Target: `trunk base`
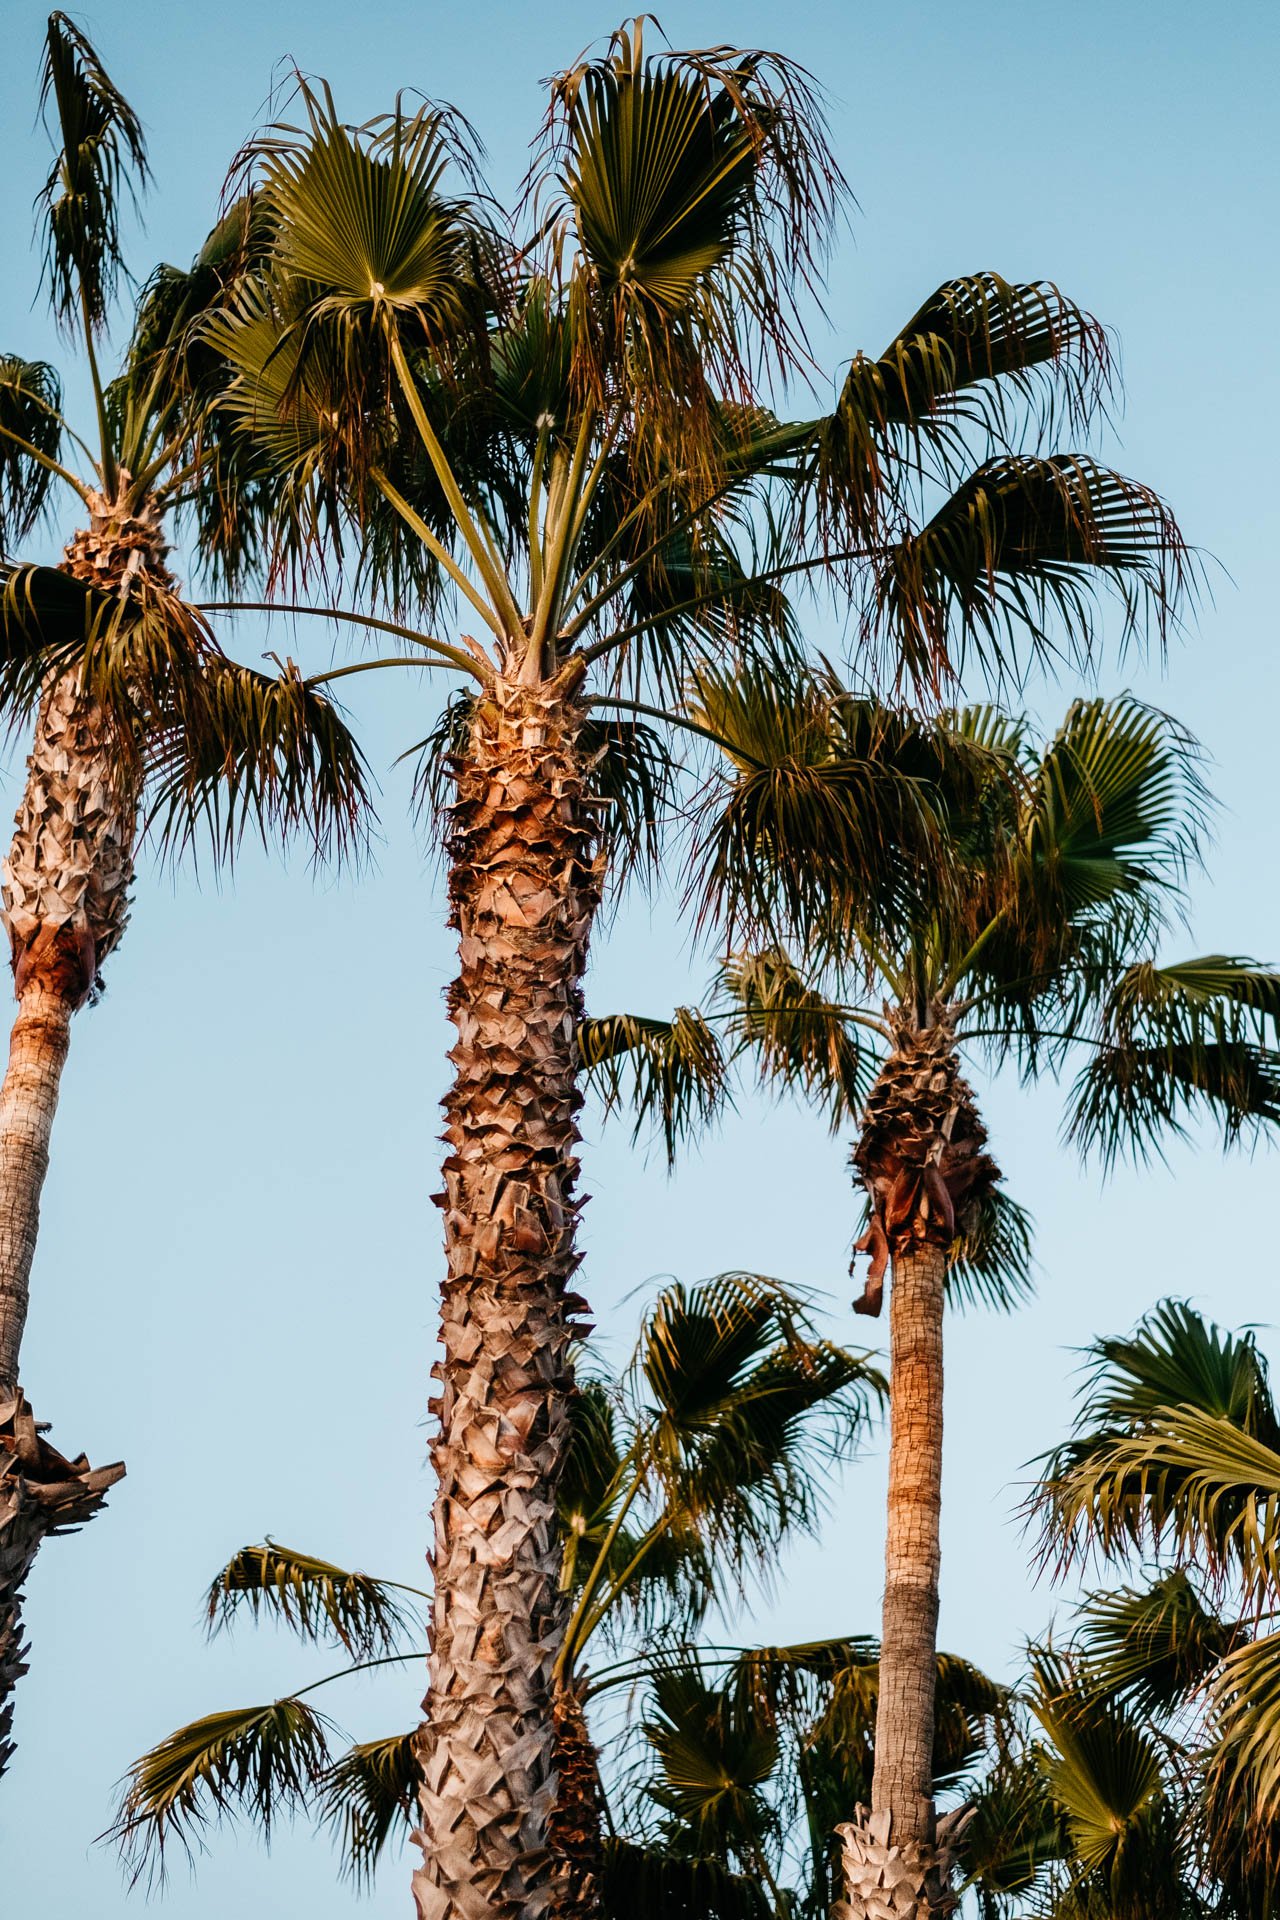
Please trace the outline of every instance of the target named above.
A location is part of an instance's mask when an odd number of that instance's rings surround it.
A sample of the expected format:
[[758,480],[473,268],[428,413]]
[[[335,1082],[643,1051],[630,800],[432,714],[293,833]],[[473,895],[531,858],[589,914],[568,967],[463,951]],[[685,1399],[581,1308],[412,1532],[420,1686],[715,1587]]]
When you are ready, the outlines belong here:
[[891,1817],[887,1811],[874,1813],[859,1805],[852,1820],[835,1829],[843,1842],[843,1863],[847,1898],[833,1909],[834,1920],[937,1920],[954,1912],[959,1900],[952,1888],[957,1840],[970,1815],[966,1809],[940,1818],[933,1846],[909,1841],[896,1844],[891,1841]]
[[0,1776],[5,1770],[15,1748],[11,1739],[14,1688],[27,1669],[27,1647],[22,1638],[21,1606],[23,1587],[41,1545],[51,1536],[77,1529],[102,1506],[107,1490],[125,1475],[123,1462],[92,1470],[84,1456],[68,1461],[40,1433],[28,1402],[19,1390],[0,1400]]

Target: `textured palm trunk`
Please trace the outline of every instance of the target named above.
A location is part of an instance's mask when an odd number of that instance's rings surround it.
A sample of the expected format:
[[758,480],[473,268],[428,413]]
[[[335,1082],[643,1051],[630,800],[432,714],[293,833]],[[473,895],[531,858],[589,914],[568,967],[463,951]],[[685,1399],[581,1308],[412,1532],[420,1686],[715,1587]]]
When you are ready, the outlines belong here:
[[568,1287],[576,1266],[578,1054],[582,978],[599,885],[594,832],[577,745],[582,710],[562,686],[524,687],[500,680],[478,707],[468,753],[458,765],[449,844],[451,915],[459,933],[460,970],[448,1003],[457,1034],[446,1116],[443,1207],[446,1253],[435,1465],[434,1588],[428,1691],[420,1733],[422,1862],[413,1879],[420,1920],[538,1920],[554,1903],[557,1879],[547,1831],[557,1786],[553,1670],[565,1623],[555,1496],[569,1438],[570,1348],[584,1303]]
[[554,1909],[556,1920],[599,1920],[604,1867],[603,1836],[605,1805],[600,1779],[598,1756],[587,1725],[581,1684],[570,1682],[557,1685],[554,1702],[556,1793],[549,1816],[548,1835],[555,1886]]
[[960,1074],[949,1010],[935,1005],[920,1024],[903,1015],[895,1023],[896,1044],[870,1094],[854,1162],[868,1192],[873,1218],[863,1246],[873,1254],[873,1277],[861,1306],[877,1311],[883,1263],[891,1268],[890,1325],[891,1432],[884,1591],[872,1803],[841,1828],[849,1920],[921,1920],[952,1911],[951,1872],[956,1822],[935,1819],[932,1760],[936,1688],[943,1430],[943,1312],[948,1253],[962,1215],[1000,1175],[983,1148],[986,1137],[970,1088]]
[[[122,935],[127,918],[138,803],[129,773],[133,760],[109,715],[82,691],[79,670],[52,677],[41,702],[11,849],[3,868],[4,908],[18,1006],[0,1098],[0,1395],[17,1425],[9,1432],[0,1424],[0,1748],[7,1748],[14,1683],[25,1668],[18,1616],[23,1585],[44,1537],[76,1526],[98,1509],[105,1488],[124,1473],[119,1465],[94,1473],[83,1460],[70,1464],[41,1441],[18,1386],[20,1357],[50,1144],[73,1013],[93,993],[103,963]],[[122,590],[140,568],[163,578],[163,541],[154,513],[125,514],[110,500],[94,496],[90,524],[67,547],[63,567],[75,577],[107,590]]]

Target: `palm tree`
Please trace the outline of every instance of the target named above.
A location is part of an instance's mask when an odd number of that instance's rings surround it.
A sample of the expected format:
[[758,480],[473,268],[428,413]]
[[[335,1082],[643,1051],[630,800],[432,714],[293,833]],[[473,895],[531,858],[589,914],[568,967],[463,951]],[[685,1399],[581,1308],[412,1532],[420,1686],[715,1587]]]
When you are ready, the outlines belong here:
[[[811,690],[798,710],[762,704],[740,686],[705,676],[695,712],[730,748],[726,787],[710,842],[714,864],[805,921],[806,969],[775,948],[735,957],[722,970],[722,1015],[769,1083],[802,1088],[826,1107],[834,1127],[854,1127],[853,1166],[868,1209],[856,1249],[872,1262],[858,1311],[877,1314],[891,1264],[891,1434],[885,1590],[872,1804],[846,1832],[850,1906],[858,1917],[896,1899],[905,1913],[946,1908],[949,1838],[935,1823],[931,1763],[939,1568],[943,1315],[947,1289],[1006,1301],[1028,1288],[1030,1243],[1025,1215],[1001,1193],[975,1096],[960,1067],[966,1049],[1027,1079],[1084,1055],[1067,1106],[1067,1135],[1108,1162],[1124,1150],[1141,1155],[1198,1110],[1219,1117],[1228,1143],[1280,1118],[1279,974],[1223,954],[1163,965],[1148,957],[1179,905],[1179,880],[1194,852],[1206,802],[1192,742],[1171,720],[1131,699],[1078,701],[1047,748],[1034,750],[1025,725],[981,709],[911,726],[833,684]],[[928,753],[948,842],[928,869],[905,876],[900,924],[867,918],[840,879],[842,841],[827,859],[817,805],[778,824],[759,794],[763,741],[781,731],[802,744],[806,766],[848,764],[859,751],[920,768]]]
[[[12,1683],[23,1669],[18,1600],[41,1540],[87,1520],[123,1469],[68,1461],[43,1438],[17,1381],[42,1190],[73,1012],[98,992],[102,968],[124,933],[139,830],[147,819],[175,851],[206,821],[218,856],[232,853],[248,822],[309,830],[317,853],[350,846],[367,796],[362,759],[332,706],[290,665],[274,677],[228,660],[165,566],[164,513],[191,488],[190,439],[205,409],[182,341],[194,316],[221,298],[246,259],[247,209],[232,210],[187,275],[163,268],[146,290],[119,376],[106,383],[98,359],[120,272],[119,202],[148,178],[141,126],[83,35],[62,13],[48,19],[41,99],[55,126],[55,157],[41,196],[51,309],[64,331],[79,331],[95,404],[96,445],[79,435],[62,415],[58,376],[49,364],[0,355],[0,698],[14,727],[34,712],[34,737],[12,845],[2,872],[17,1008],[0,1099],[0,1450],[0,1767],[6,1757]],[[57,569],[19,563],[15,553],[51,509],[55,483],[69,488],[84,516]]]
[[[272,128],[247,150],[244,171],[273,231],[267,268],[207,335],[233,375],[226,400],[264,511],[253,523],[219,515],[217,486],[206,492],[204,524],[233,576],[247,532],[269,552],[277,581],[327,565],[388,602],[386,616],[291,603],[400,640],[400,654],[346,669],[426,664],[465,675],[471,688],[443,728],[450,911],[461,942],[441,1206],[446,1238],[430,1679],[422,1741],[424,1858],[416,1896],[428,1920],[540,1910],[550,1869],[544,1836],[553,1783],[552,1674],[565,1619],[553,1507],[570,1431],[570,1347],[583,1305],[574,1292],[581,982],[608,857],[608,815],[592,785],[588,728],[597,709],[624,718],[619,740],[635,745],[641,720],[673,718],[672,695],[691,666],[788,667],[800,648],[785,583],[830,568],[857,597],[861,650],[931,687],[971,654],[998,665],[1024,631],[1036,646],[1091,644],[1091,582],[1117,587],[1129,618],[1167,623],[1185,569],[1176,526],[1155,496],[1080,454],[1025,455],[1022,414],[1082,432],[1110,373],[1105,333],[1054,288],[978,274],[939,288],[880,357],[856,356],[829,413],[786,424],[772,412],[771,394],[807,370],[799,303],[815,295],[823,249],[844,193],[810,78],[781,57],[732,48],[648,55],[636,22],[554,80],[513,247],[475,183],[470,135],[456,113],[429,107],[349,128],[326,90],[300,89],[305,126]],[[861,870],[868,902],[879,897],[887,850],[876,844]],[[459,615],[474,632],[441,638],[438,625]]]
[[1044,1523],[1044,1557],[1061,1568],[1090,1555],[1130,1573],[1132,1584],[1090,1596],[1083,1609],[1078,1642],[1093,1688],[1176,1738],[1193,1791],[1181,1825],[1204,1878],[1220,1891],[1225,1911],[1267,1917],[1280,1911],[1280,1639],[1273,1625],[1280,1600],[1274,1509],[1280,1497],[1280,1416],[1255,1334],[1224,1332],[1181,1301],[1164,1301],[1128,1336],[1097,1340],[1072,1439],[1049,1455],[1035,1504]]
[[[558,1794],[550,1822],[558,1859],[557,1912],[584,1913],[615,1909],[645,1861],[633,1845],[621,1866],[602,1833],[604,1791],[584,1712],[591,1696],[634,1683],[651,1662],[636,1646],[685,1644],[713,1607],[739,1592],[756,1568],[773,1566],[789,1535],[817,1520],[830,1467],[851,1453],[884,1386],[874,1368],[815,1332],[805,1303],[776,1283],[734,1272],[692,1288],[670,1284],[645,1316],[632,1360],[616,1382],[586,1376],[575,1401],[573,1435],[560,1495],[563,1561],[560,1579],[572,1616],[557,1668]],[[308,1705],[308,1689],[265,1706],[214,1714],[179,1730],[134,1764],[115,1831],[139,1873],[162,1864],[167,1841],[189,1846],[206,1819],[239,1808],[268,1830],[275,1814],[308,1804],[340,1832],[348,1870],[367,1878],[389,1833],[412,1823],[413,1762],[410,1736],[331,1753],[332,1724]],[[389,1659],[413,1659],[423,1595],[269,1543],[237,1554],[209,1591],[210,1626],[226,1625],[241,1605],[282,1618],[303,1640],[333,1639],[356,1659],[352,1673]],[[585,1668],[586,1651],[602,1637],[624,1654],[592,1678]],[[680,1882],[689,1899],[715,1867],[705,1862]],[[673,1894],[678,1870],[667,1865],[667,1892]]]

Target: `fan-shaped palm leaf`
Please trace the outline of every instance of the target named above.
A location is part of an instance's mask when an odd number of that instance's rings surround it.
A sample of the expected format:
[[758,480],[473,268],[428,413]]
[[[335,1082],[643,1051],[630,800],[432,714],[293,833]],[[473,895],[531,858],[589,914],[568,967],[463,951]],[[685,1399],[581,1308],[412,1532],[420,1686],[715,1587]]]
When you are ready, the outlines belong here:
[[56,371],[48,363],[28,361],[13,355],[0,355],[0,559],[11,556],[17,543],[31,533],[45,506],[62,446],[61,388]]
[[276,1819],[301,1809],[329,1764],[332,1724],[301,1700],[287,1697],[269,1704],[211,1714],[179,1730],[133,1764],[110,1836],[121,1848],[134,1878],[164,1879],[167,1847],[176,1842],[189,1856],[209,1825],[243,1810],[267,1838]]
[[400,1831],[406,1838],[415,1821],[419,1773],[412,1735],[406,1734],[354,1744],[334,1761],[319,1779],[316,1799],[321,1821],[333,1831],[339,1847],[343,1871],[359,1888],[368,1889],[388,1839]]
[[1079,1642],[1092,1686],[1129,1698],[1148,1715],[1168,1714],[1206,1683],[1228,1651],[1234,1638],[1231,1626],[1206,1606],[1183,1569],[1175,1569],[1143,1587],[1091,1594],[1083,1604]]

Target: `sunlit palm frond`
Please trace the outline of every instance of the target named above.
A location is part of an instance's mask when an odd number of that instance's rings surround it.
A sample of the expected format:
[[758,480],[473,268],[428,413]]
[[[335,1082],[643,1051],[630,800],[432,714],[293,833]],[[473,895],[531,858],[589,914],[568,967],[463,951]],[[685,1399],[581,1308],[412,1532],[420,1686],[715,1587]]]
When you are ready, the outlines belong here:
[[354,1744],[334,1761],[320,1778],[315,1799],[321,1823],[331,1829],[339,1848],[343,1872],[360,1890],[367,1890],[388,1841],[398,1832],[407,1837],[414,1825],[421,1774],[414,1748],[414,1735],[405,1734]]
[[212,1825],[243,1811],[268,1840],[277,1818],[302,1810],[329,1764],[333,1725],[300,1699],[287,1697],[266,1705],[218,1712],[179,1729],[138,1760],[129,1770],[116,1817],[108,1835],[119,1847],[134,1881],[164,1882],[167,1849],[176,1843],[189,1857]]
[[778,1733],[741,1704],[734,1691],[711,1687],[692,1667],[658,1661],[649,1675],[649,1702],[643,1730],[659,1766],[647,1789],[648,1796],[669,1815],[670,1837],[679,1849],[695,1856],[718,1856],[741,1864],[761,1854],[777,1833],[777,1814],[767,1790],[782,1757]]
[[718,1037],[697,1009],[681,1008],[667,1021],[622,1013],[584,1021],[578,1031],[579,1052],[588,1078],[604,1098],[606,1113],[626,1104],[634,1114],[633,1139],[638,1139],[651,1124],[660,1132],[668,1165],[673,1167],[678,1145],[702,1131],[717,1118],[730,1098],[726,1064]]
[[79,325],[82,319],[95,331],[104,325],[123,265],[119,226],[121,195],[136,190],[149,177],[142,123],[109,77],[88,37],[62,12],[49,16],[42,72],[41,110],[57,119],[55,160],[37,201],[45,222],[45,270],[54,312],[63,326]]
[[26,360],[14,355],[0,355],[0,560],[13,554],[16,545],[34,529],[44,508],[54,476],[46,462],[59,461],[63,432],[60,383],[55,369],[46,363]]
[[552,80],[544,156],[530,176],[533,198],[555,195],[553,216],[569,221],[597,293],[594,345],[579,337],[601,372],[625,352],[649,391],[649,406],[666,415],[660,383],[678,370],[685,376],[682,402],[712,388],[731,390],[747,383],[749,363],[764,351],[787,357],[798,334],[797,294],[819,269],[831,226],[846,189],[831,152],[817,88],[804,70],[776,55],[727,47],[646,56],[641,19],[618,30],[603,57],[585,59]]
[[1181,1878],[1177,1812],[1168,1799],[1160,1748],[1144,1721],[1111,1696],[1094,1694],[1063,1659],[1040,1651],[1032,1658],[1036,1687],[1031,1706],[1051,1744],[1041,1759],[1049,1791],[1065,1815],[1074,1860],[1084,1873],[1100,1873],[1113,1897],[1123,1897],[1145,1883],[1148,1896],[1159,1886],[1176,1887]]
[[1184,543],[1169,509],[1153,492],[1082,455],[1045,458],[1009,455],[991,461],[976,470],[922,529],[887,549],[877,568],[864,622],[865,642],[884,646],[910,683],[933,689],[975,664],[992,678],[1020,677],[1026,665],[1017,650],[1025,641],[1035,655],[1065,654],[1078,663],[1090,656],[1096,629],[1097,589],[1106,585],[1119,600],[1126,637],[1150,627],[1161,641],[1169,634],[1190,581]]
[[270,1541],[242,1548],[217,1575],[207,1595],[206,1615],[211,1635],[229,1626],[245,1606],[254,1618],[279,1618],[305,1643],[336,1642],[357,1657],[367,1659],[400,1651],[406,1636],[417,1633],[422,1623],[410,1600],[384,1582]]
[[931,296],[878,358],[859,353],[853,359],[832,415],[822,423],[817,442],[817,479],[821,512],[832,542],[848,547],[852,536],[872,537],[894,508],[907,504],[923,466],[953,479],[969,459],[965,429],[973,427],[1007,445],[1016,435],[1016,410],[1030,408],[1042,432],[1050,430],[1060,409],[1072,427],[1083,427],[1112,384],[1112,358],[1105,330],[1050,282],[1012,283],[989,271],[946,282]]

